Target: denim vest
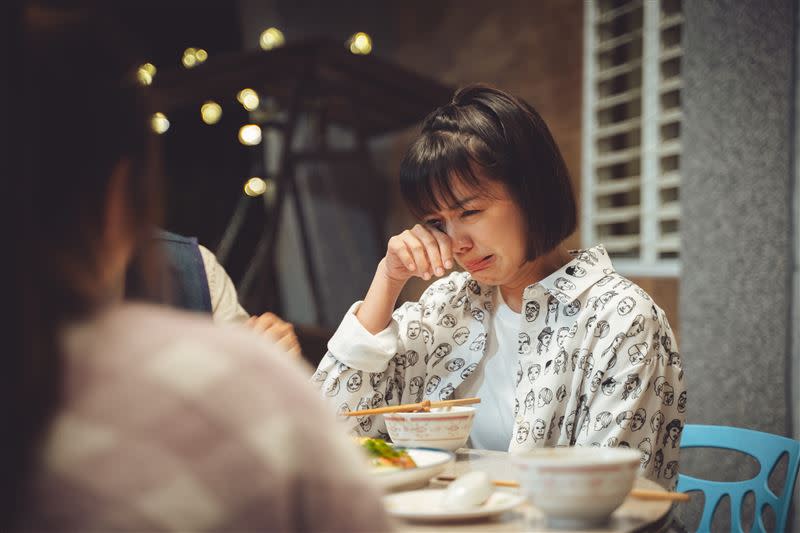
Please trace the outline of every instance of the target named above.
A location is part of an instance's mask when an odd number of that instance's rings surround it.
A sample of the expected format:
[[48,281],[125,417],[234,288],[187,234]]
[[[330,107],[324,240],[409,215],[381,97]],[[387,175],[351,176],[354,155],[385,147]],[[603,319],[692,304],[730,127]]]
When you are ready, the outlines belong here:
[[212,307],[206,272],[196,238],[183,236],[159,229],[155,234],[152,242],[157,248],[160,260],[154,281],[154,286],[147,290],[142,273],[137,262],[132,263],[126,276],[126,299],[135,299],[164,304],[185,310],[212,313]]

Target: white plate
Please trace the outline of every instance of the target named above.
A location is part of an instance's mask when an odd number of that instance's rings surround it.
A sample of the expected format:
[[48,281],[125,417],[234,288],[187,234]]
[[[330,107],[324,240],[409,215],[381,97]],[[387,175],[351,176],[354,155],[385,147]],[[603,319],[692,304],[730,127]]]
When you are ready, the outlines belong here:
[[383,497],[384,505],[390,515],[402,518],[429,521],[450,521],[492,516],[512,509],[525,502],[525,496],[516,492],[496,490],[485,503],[479,506],[457,509],[442,508],[441,502],[445,493],[445,489],[426,489],[392,494]]
[[373,471],[372,477],[382,487],[387,490],[397,489],[403,487],[422,487],[432,478],[444,470],[449,464],[455,460],[455,455],[451,452],[443,450],[430,448],[405,448],[418,467],[409,469],[382,471]]

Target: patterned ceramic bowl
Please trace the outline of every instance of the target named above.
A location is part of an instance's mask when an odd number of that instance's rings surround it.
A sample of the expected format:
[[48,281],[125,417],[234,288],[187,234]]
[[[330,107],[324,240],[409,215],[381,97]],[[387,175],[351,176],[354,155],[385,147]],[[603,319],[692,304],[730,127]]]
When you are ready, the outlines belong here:
[[406,447],[425,447],[455,450],[464,446],[470,434],[476,408],[465,406],[455,406],[444,409],[433,409],[429,412],[405,413],[397,413],[385,414],[384,418],[388,432],[394,444]]
[[632,488],[640,465],[641,453],[637,450],[621,448],[576,447],[562,448],[541,448],[511,456],[512,461],[518,469],[521,484],[532,505],[542,511],[551,527],[574,529],[601,526],[607,522],[610,516],[622,503]]

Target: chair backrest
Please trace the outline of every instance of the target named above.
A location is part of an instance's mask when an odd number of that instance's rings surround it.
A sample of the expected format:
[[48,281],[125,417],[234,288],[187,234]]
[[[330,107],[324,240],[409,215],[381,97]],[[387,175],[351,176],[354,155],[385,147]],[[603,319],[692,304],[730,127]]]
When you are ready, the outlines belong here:
[[[731,532],[743,532],[741,520],[741,506],[746,496],[752,492],[755,499],[755,516],[751,532],[766,532],[762,517],[762,511],[766,505],[771,507],[776,517],[776,531],[784,531],[800,462],[800,441],[772,434],[735,427],[687,424],[682,433],[681,448],[717,448],[743,452],[757,459],[761,468],[754,478],[742,481],[726,482],[703,480],[683,474],[679,475],[677,490],[681,492],[700,491],[704,493],[705,503],[698,531],[703,532],[710,531],[711,523],[715,511],[724,496],[729,496],[731,509]],[[769,478],[777,463],[785,453],[788,459],[785,485],[779,497],[768,486]]]

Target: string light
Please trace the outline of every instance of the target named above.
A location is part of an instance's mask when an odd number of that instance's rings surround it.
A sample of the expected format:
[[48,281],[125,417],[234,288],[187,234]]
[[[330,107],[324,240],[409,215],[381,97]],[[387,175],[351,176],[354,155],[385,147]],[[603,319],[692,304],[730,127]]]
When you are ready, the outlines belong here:
[[184,50],[182,57],[182,64],[187,68],[192,68],[206,61],[208,57],[208,53],[204,49],[191,47]]
[[260,35],[259,42],[260,47],[264,50],[270,50],[285,45],[285,38],[283,33],[278,28],[270,27],[262,32]]
[[241,127],[238,134],[239,142],[247,146],[253,146],[259,144],[262,138],[262,132],[260,126],[253,124],[249,124]]
[[237,93],[237,99],[247,111],[252,111],[258,108],[260,100],[257,92],[249,88],[245,88]]
[[170,122],[164,114],[160,112],[156,112],[151,119],[151,126],[153,130],[158,134],[164,134],[168,130],[170,126]]
[[347,44],[351,52],[351,53],[359,55],[368,55],[372,50],[372,38],[367,34],[363,32],[359,32],[354,34],[348,39]]
[[216,124],[221,118],[222,114],[222,110],[221,106],[217,103],[213,101],[206,101],[201,107],[201,117],[204,123],[211,125]]
[[157,71],[156,67],[150,63],[143,63],[137,70],[137,79],[141,85],[148,86],[152,84],[155,75]]
[[251,197],[256,197],[261,195],[265,193],[267,189],[267,185],[266,181],[259,177],[252,177],[246,182],[244,186],[244,190],[245,194]]

